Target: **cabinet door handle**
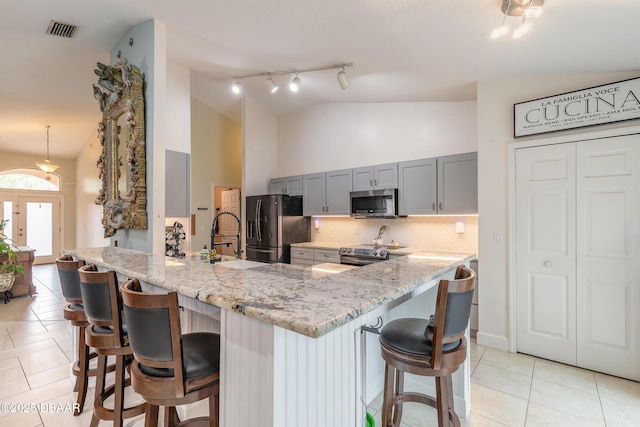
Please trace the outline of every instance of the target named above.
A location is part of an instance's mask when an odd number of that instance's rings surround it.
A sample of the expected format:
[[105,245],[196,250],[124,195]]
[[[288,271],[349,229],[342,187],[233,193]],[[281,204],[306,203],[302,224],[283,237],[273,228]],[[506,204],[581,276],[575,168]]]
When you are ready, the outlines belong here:
[[374,186],[375,186],[379,185],[377,183],[377,179],[375,179],[374,182]]
[[549,262],[548,260],[543,263],[544,267],[550,268],[551,266],[552,268],[552,264],[550,260]]
[[373,180],[370,180],[370,185],[372,188],[373,184]]
[[442,204],[442,202],[440,202],[439,205],[439,210],[442,210],[443,209]]
[[330,212],[329,211],[329,207],[327,205],[326,209],[326,213]]
[[435,211],[436,210],[436,206],[434,201],[432,204],[432,210]]

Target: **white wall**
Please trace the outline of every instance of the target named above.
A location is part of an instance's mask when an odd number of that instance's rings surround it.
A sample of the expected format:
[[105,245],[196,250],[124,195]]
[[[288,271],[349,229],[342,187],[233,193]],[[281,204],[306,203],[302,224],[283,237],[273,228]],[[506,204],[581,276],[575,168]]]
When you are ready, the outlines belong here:
[[167,119],[166,126],[166,134],[165,149],[185,153],[191,153],[191,94],[190,71],[188,67],[172,62],[167,62],[166,77],[166,115]]
[[[514,142],[513,133],[513,104],[539,98],[613,82],[637,76],[638,72],[621,73],[557,76],[495,81],[478,83],[477,110],[479,162],[478,166],[479,182],[479,250],[481,262],[482,286],[479,295],[479,322],[478,343],[506,350],[509,344],[508,328],[509,324],[508,314],[509,302],[508,284],[507,211],[508,207],[507,180],[507,144]],[[634,125],[633,121],[625,123],[587,128],[557,133],[557,135],[587,134],[596,130],[629,126]],[[502,243],[493,243],[493,231],[502,231],[504,238]],[[517,141],[528,141],[550,137],[545,135],[540,137],[521,138]]]
[[476,102],[470,101],[445,103],[424,102],[406,103],[332,104],[316,105],[295,113],[280,117],[278,127],[278,170],[267,178],[325,171],[469,152],[477,151]]
[[256,103],[249,97],[243,98],[242,113],[243,151],[243,162],[242,166],[243,174],[242,188],[245,196],[268,194],[268,178],[276,175],[278,160],[278,119],[275,115]]
[[[76,159],[76,184],[75,188],[76,194],[76,243],[73,247],[80,248],[102,247],[110,245],[110,240],[104,237],[104,230],[101,224],[104,206],[95,204],[95,200],[102,186],[102,182],[98,175],[96,163],[101,155],[102,149],[95,130],[89,140],[83,147]],[[65,249],[72,248],[67,244]]]

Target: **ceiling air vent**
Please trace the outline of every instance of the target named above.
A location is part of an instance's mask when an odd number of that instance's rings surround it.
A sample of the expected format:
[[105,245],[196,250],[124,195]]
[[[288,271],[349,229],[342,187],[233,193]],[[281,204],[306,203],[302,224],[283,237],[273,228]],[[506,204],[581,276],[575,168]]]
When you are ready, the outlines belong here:
[[51,20],[49,26],[47,30],[47,34],[52,35],[68,38],[72,38],[75,34],[79,27],[77,26],[62,23]]

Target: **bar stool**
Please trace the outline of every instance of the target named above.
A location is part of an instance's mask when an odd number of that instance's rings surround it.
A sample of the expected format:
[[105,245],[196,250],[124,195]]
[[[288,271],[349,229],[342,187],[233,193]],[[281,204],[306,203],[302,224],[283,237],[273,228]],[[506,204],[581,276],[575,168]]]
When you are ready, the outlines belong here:
[[[435,313],[430,319],[404,318],[391,321],[380,330],[380,340],[383,358],[385,362],[385,374],[382,413],[382,427],[399,427],[402,416],[402,406],[404,402],[418,402],[437,408],[438,418],[438,426],[460,426],[460,419],[454,411],[452,383],[452,375],[466,359],[467,347],[465,333],[469,320],[475,281],[475,273],[467,267],[457,266],[454,280],[441,280],[438,286]],[[403,392],[404,372],[418,375],[435,377],[436,397],[418,393]]]
[[[115,427],[122,427],[124,419],[133,417],[144,413],[146,408],[145,402],[125,409],[124,400],[125,387],[130,385],[131,380],[125,377],[125,367],[132,361],[132,352],[128,342],[127,332],[122,313],[122,304],[115,271],[99,272],[94,264],[88,264],[78,269],[82,298],[87,319],[90,324],[85,331],[87,344],[95,349],[97,354],[105,357],[99,357],[96,379],[96,386],[93,415],[90,426],[97,427],[100,420],[108,420],[113,421]],[[115,356],[115,384],[108,387],[105,386],[107,368],[106,364],[107,356]],[[114,395],[114,402],[113,409],[105,407],[104,402],[110,395]]]
[[78,328],[78,357],[73,365],[72,372],[77,377],[74,388],[74,392],[78,392],[77,403],[78,404],[74,410],[74,416],[78,416],[82,411],[85,403],[88,386],[88,377],[96,375],[96,369],[90,370],[89,365],[90,360],[96,357],[98,354],[90,352],[90,347],[86,345],[85,336],[85,329],[89,324],[85,316],[79,280],[78,269],[86,264],[81,260],[74,261],[72,256],[65,255],[56,259],[56,262],[62,291],[64,298],[67,303],[63,309],[63,315],[66,320],[69,320],[72,325]]
[[[181,334],[177,292],[170,292],[166,294],[143,293],[138,279],[129,279],[122,284],[121,289],[125,315],[128,321],[129,338],[135,359],[131,367],[132,387],[151,405],[148,409],[145,421],[145,427],[157,426],[159,405],[164,407],[165,426],[171,427],[177,423],[181,426],[196,424],[202,426],[219,427],[219,391],[220,335],[213,333],[193,333]],[[199,417],[179,422],[175,406],[196,402],[206,398],[209,398],[209,417]]]

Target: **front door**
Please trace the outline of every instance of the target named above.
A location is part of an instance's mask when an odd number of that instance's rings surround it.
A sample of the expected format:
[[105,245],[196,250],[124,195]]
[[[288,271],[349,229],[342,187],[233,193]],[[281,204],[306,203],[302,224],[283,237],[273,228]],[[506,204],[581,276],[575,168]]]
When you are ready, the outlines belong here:
[[516,293],[517,351],[573,365],[576,365],[576,298],[575,171],[575,144],[558,144],[560,145],[538,147],[516,150]]
[[35,257],[34,264],[40,264],[53,263],[60,253],[61,230],[60,215],[62,196],[40,196],[34,195],[24,196],[14,193],[0,193],[0,212],[3,218],[9,220],[5,232],[16,246],[28,246],[35,250]]

